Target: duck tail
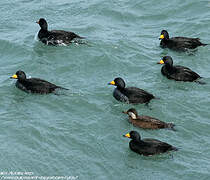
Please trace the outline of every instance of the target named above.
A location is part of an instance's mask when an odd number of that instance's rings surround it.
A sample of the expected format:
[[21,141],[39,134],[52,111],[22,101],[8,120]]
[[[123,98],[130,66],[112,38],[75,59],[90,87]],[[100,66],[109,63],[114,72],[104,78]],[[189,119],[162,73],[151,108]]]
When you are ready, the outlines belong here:
[[202,81],[196,80],[194,81],[197,83],[203,85],[204,85],[208,83]]
[[69,90],[69,89],[59,86],[57,88],[64,90]]
[[173,145],[171,148],[171,150],[176,151],[178,151],[178,148],[174,147]]
[[154,99],[160,100],[162,98],[154,96]]
[[167,126],[167,128],[171,129],[169,130],[178,131],[174,128],[175,126],[176,125],[172,123],[168,123]]
[[201,46],[205,46],[210,44],[207,44],[201,43]]
[[77,38],[81,39],[85,39],[87,38],[77,35],[76,39]]

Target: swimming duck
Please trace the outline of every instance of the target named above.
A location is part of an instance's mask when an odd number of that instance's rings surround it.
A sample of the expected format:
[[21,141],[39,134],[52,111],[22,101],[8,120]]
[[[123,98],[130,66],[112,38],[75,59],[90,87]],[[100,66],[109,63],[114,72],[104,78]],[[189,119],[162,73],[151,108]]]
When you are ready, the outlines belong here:
[[195,38],[179,37],[175,37],[169,38],[169,35],[167,31],[166,30],[162,30],[159,39],[161,40],[160,45],[163,48],[167,48],[179,51],[186,51],[188,49],[194,49],[198,47],[199,46],[205,46],[208,44],[205,44],[201,43],[199,38]]
[[48,31],[48,26],[47,22],[44,18],[40,18],[36,23],[40,25],[41,28],[38,34],[38,37],[41,42],[47,45],[63,45],[61,44],[67,45],[71,43],[75,38],[84,39],[75,33],[62,30],[56,30]]
[[142,141],[140,135],[138,132],[134,131],[130,131],[130,133],[128,133],[125,135],[122,136],[133,139],[129,142],[129,146],[131,150],[141,155],[147,156],[151,156],[152,155],[164,153],[170,151],[175,151],[179,150],[175,147],[167,143],[154,139],[142,139]]
[[151,94],[149,93],[144,90],[140,89],[136,87],[125,87],[126,85],[123,79],[119,77],[117,78],[116,78],[107,85],[113,85],[118,87],[116,88],[115,89],[113,93],[113,97],[114,95],[115,99],[122,102],[138,104],[136,103],[149,103],[150,100],[156,98]]
[[161,73],[169,79],[173,79],[177,81],[187,81],[191,82],[196,81],[200,78],[202,78],[197,73],[186,67],[177,65],[175,66],[173,66],[173,61],[171,56],[165,56],[157,63],[160,64],[164,64],[164,65],[161,70]]
[[46,94],[54,92],[58,88],[67,90],[66,88],[62,88],[62,87],[56,85],[44,80],[36,78],[32,78],[28,79],[27,80],[26,75],[23,71],[19,70],[10,78],[15,79],[17,79],[16,83],[16,87],[24,91],[29,93],[33,93]]
[[176,126],[172,123],[166,123],[162,121],[161,121],[158,119],[148,116],[138,116],[138,114],[136,110],[137,109],[132,108],[127,111],[123,111],[123,113],[128,114],[129,118],[129,122],[133,124],[135,126],[146,129],[159,129],[168,128],[174,130],[174,126]]

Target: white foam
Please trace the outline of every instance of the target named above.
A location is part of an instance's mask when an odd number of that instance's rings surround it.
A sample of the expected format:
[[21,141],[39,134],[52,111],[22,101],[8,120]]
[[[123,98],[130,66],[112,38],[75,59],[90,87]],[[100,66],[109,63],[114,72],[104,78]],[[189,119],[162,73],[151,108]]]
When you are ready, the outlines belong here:
[[[57,44],[59,46],[66,46],[68,45],[64,43],[63,40],[59,40],[53,41],[55,40],[50,40],[48,41],[47,42],[47,46],[49,44]],[[39,41],[38,37],[38,33],[40,32],[37,32],[34,37],[35,42],[36,41]],[[55,42],[56,42],[57,43],[55,43]]]
[[58,40],[55,42],[57,42],[59,46],[67,46],[67,44],[63,43],[63,40]]
[[34,37],[35,42],[36,41],[39,41],[38,37],[38,33],[40,32],[37,32]]

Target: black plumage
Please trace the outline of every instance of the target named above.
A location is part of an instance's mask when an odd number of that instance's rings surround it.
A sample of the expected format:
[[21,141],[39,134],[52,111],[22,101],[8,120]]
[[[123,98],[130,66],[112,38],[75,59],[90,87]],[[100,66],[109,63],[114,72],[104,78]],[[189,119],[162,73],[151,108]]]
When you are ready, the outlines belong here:
[[40,26],[41,28],[38,34],[38,37],[40,41],[47,45],[68,45],[76,38],[82,39],[84,38],[78,35],[73,32],[66,31],[62,30],[56,30],[48,31],[48,25],[45,19],[44,18],[40,18],[37,22]]
[[172,57],[168,56],[164,56],[161,61],[157,63],[160,64],[164,64],[164,65],[161,69],[161,73],[169,79],[173,79],[177,81],[187,81],[191,82],[196,81],[200,78],[202,78],[197,73],[191,70],[191,69],[184,66],[176,65],[174,67]]
[[139,116],[136,110],[137,109],[132,108],[127,111],[123,111],[123,113],[128,114],[129,118],[129,122],[133,124],[134,126],[139,127],[145,129],[161,129],[166,128],[170,129],[175,130],[174,127],[175,125],[172,123],[167,123],[160,120],[156,118],[148,116],[143,115]]
[[160,39],[161,39],[160,46],[163,48],[167,48],[179,51],[185,51],[189,49],[194,49],[198,47],[199,46],[205,46],[208,44],[203,44],[200,40],[199,38],[195,38],[181,37],[175,37],[169,38],[169,34],[168,33],[166,30],[162,30],[161,33],[159,40]]
[[119,78],[115,78],[114,81],[113,81],[107,84],[117,86],[117,89],[116,87],[113,93],[113,96],[119,101],[128,103],[132,103],[136,104],[141,103],[149,103],[151,99],[152,99],[156,98],[151,94],[144,90],[140,89],[136,87],[124,87],[126,86],[124,80],[122,78],[118,77]]
[[16,87],[24,91],[29,93],[33,93],[46,94],[54,92],[57,89],[64,89],[68,90],[66,88],[62,88],[62,87],[56,85],[44,80],[37,78],[31,78],[27,79],[26,76],[26,75],[23,71],[19,70],[10,78],[15,79],[17,79],[16,83]]
[[175,147],[167,143],[154,139],[147,138],[142,140],[139,133],[135,131],[131,131],[131,132],[123,136],[129,138],[133,139],[129,142],[129,146],[131,150],[141,155],[147,156],[151,156],[152,155],[164,153],[170,151],[175,151],[179,150]]

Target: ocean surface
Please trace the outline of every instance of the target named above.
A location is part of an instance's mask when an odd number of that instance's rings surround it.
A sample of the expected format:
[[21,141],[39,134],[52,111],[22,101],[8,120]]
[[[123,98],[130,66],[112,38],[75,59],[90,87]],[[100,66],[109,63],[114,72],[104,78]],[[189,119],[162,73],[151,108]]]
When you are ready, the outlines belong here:
[[[159,38],[161,30],[166,29],[171,37],[178,36],[199,37],[203,43],[210,43],[210,1],[196,0],[187,1],[179,0],[170,1],[144,0],[93,0],[89,1],[79,0],[75,1],[63,0],[1,0],[0,5],[0,63],[0,174],[2,178],[10,177],[17,178],[24,175],[40,177],[65,176],[71,179],[91,180],[95,179],[104,180],[129,180],[160,180],[164,179],[177,180],[206,180],[210,178],[210,62],[210,46],[200,47],[197,51],[190,53],[180,53],[159,47]],[[133,152],[128,148],[129,140],[122,135],[134,129],[139,132],[143,138],[155,138],[169,143],[179,148],[179,151],[150,157],[144,157]],[[41,17],[47,20],[49,29],[60,29],[72,31],[86,38],[87,44],[75,44],[57,47],[46,46],[35,39],[40,27],[35,22]],[[115,100],[112,95],[114,87],[106,85],[117,77],[122,77],[128,86],[135,86],[146,90],[159,98],[150,102],[149,106],[124,104]],[[15,80],[8,78],[18,70],[23,70],[30,77],[38,77],[69,89],[59,94],[40,95],[28,94],[15,87]],[[171,55],[175,64],[187,66],[201,75],[206,85],[185,82],[176,82],[163,77],[160,71],[161,65],[155,64],[165,55]],[[135,107],[139,113],[155,117],[167,122],[175,122],[177,131],[163,130],[145,130],[134,127],[128,123],[128,117],[120,112]]]

